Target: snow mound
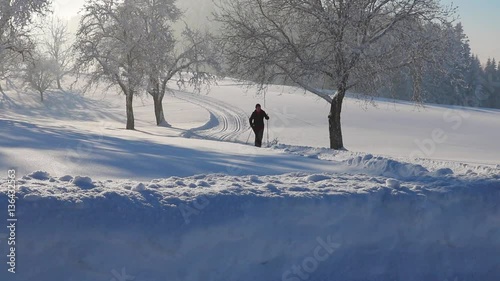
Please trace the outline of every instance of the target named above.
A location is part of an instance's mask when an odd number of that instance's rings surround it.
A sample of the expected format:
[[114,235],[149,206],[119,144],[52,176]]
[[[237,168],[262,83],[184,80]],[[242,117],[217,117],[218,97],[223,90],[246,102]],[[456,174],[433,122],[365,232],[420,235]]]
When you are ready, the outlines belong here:
[[210,184],[205,181],[201,180],[197,181],[196,185],[200,187],[210,187]]
[[315,174],[307,177],[306,180],[310,182],[317,182],[327,180],[331,178],[331,177],[324,175],[319,174]]
[[262,182],[264,181],[260,180],[258,176],[250,176],[249,180],[253,183],[260,184],[264,183]]
[[73,180],[73,177],[69,175],[67,175],[60,177],[59,180],[65,182],[69,182]]
[[71,182],[75,185],[82,189],[91,189],[95,187],[95,186],[91,178],[90,177],[80,176],[76,176]]
[[405,163],[390,159],[382,157],[375,157],[369,154],[362,156],[358,156],[350,159],[345,162],[350,167],[359,169],[367,173],[388,177],[401,180],[412,179],[424,176],[429,175],[429,171],[421,165],[409,163]]
[[50,174],[44,171],[36,171],[28,175],[28,177],[39,180],[49,180],[50,178]]
[[[16,255],[24,264],[14,280],[66,280],[68,276],[76,276],[82,281],[115,279],[125,273],[137,280],[163,280],[166,275],[171,280],[187,281],[254,280],[301,280],[299,273],[307,273],[308,280],[494,280],[500,275],[497,258],[500,247],[498,218],[500,214],[500,179],[479,177],[456,177],[416,179],[405,181],[377,176],[354,174],[323,174],[330,179],[316,182],[305,179],[318,179],[318,174],[295,173],[256,177],[264,184],[256,184],[254,176],[235,177],[221,174],[204,175],[203,180],[210,184],[211,188],[196,186],[201,177],[169,178],[153,181],[160,187],[143,192],[132,192],[122,187],[145,190],[145,184],[128,180],[101,182],[92,189],[76,188],[72,182],[52,182],[29,179],[22,185],[29,187],[19,203],[19,209],[31,215],[23,217],[23,243],[19,243]],[[0,202],[8,201],[8,182],[0,179]],[[77,183],[89,185],[93,182],[89,178],[75,177]],[[0,272],[0,280],[13,280],[4,272]],[[193,183],[194,187],[175,185],[180,182]]]
[[161,187],[159,184],[155,183],[149,183],[147,187],[152,189],[156,189]]
[[27,186],[21,185],[19,188],[19,192],[24,193],[28,193],[32,190]]
[[265,185],[264,188],[272,192],[278,193],[282,192],[273,184],[269,183]]
[[387,179],[386,182],[386,187],[395,189],[400,188],[400,181],[399,181],[395,179]]
[[449,168],[441,168],[437,170],[433,173],[434,175],[439,177],[443,176],[452,175],[454,174],[453,170]]
[[306,187],[300,186],[293,186],[288,189],[289,191],[300,192],[306,192],[310,191],[310,189]]
[[339,154],[343,153],[343,151],[324,148],[301,146],[282,144],[278,144],[271,146],[272,149],[279,150],[288,153],[302,156],[310,158],[321,159],[333,159]]
[[177,180],[175,183],[176,185],[181,186],[186,186],[186,184],[181,180]]
[[145,185],[142,183],[140,183],[130,189],[133,191],[139,192],[141,191],[145,191],[147,189]]

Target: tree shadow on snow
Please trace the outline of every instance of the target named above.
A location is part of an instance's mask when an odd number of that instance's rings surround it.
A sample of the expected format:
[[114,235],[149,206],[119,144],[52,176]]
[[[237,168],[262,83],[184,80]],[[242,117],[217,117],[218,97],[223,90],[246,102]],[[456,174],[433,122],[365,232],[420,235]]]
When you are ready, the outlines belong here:
[[[30,149],[41,151],[53,156],[51,161],[58,161],[61,167],[77,167],[80,174],[102,178],[107,177],[126,177],[132,179],[147,179],[174,176],[188,176],[207,173],[222,173],[236,176],[241,175],[259,175],[280,174],[299,171],[304,172],[318,172],[321,166],[325,167],[324,162],[316,159],[305,159],[301,157],[290,155],[263,155],[244,153],[236,154],[205,151],[172,145],[161,144],[145,140],[133,140],[61,129],[46,128],[24,122],[5,120],[0,120],[0,146],[4,149]],[[92,171],[98,171],[99,174],[92,175]],[[257,149],[248,146],[248,150]],[[27,164],[30,159],[25,159]],[[0,162],[2,166],[7,164]]]
[[[8,109],[13,113],[30,117],[34,116],[52,118],[61,120],[96,121],[94,120],[110,119],[121,122],[124,121],[102,109],[109,109],[109,105],[104,101],[90,99],[78,92],[55,90],[49,90],[44,93],[44,103],[40,99],[40,94],[30,90],[26,91],[16,88],[10,90],[8,94],[5,93],[0,96],[0,108]],[[24,103],[17,103],[11,96],[16,96],[16,100],[24,100]]]

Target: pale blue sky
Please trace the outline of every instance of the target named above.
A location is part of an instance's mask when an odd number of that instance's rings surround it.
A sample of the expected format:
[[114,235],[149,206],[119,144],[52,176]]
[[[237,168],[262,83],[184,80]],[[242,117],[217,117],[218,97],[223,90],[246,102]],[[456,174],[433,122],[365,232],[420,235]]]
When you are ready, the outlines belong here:
[[[464,26],[464,29],[469,38],[473,53],[478,54],[484,63],[488,57],[494,57],[500,61],[500,0],[441,0],[445,4],[453,4],[458,7],[458,15]],[[54,0],[55,11],[61,17],[68,19],[74,17],[83,5],[84,0]],[[197,0],[200,1],[212,1],[210,0]]]
[[448,4],[452,3],[456,6],[458,6],[458,14],[462,23],[463,23],[465,32],[469,38],[472,49],[473,52],[479,55],[482,61],[485,62],[488,57],[494,57],[498,60],[500,60],[500,0],[442,0],[442,2]]

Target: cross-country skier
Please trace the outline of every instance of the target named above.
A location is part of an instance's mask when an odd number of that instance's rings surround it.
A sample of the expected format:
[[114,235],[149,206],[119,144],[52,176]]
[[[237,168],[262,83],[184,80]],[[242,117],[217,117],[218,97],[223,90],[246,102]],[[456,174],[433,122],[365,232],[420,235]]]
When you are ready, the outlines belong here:
[[249,120],[250,121],[250,125],[252,128],[255,134],[255,146],[260,147],[261,148],[264,131],[264,118],[269,121],[269,117],[264,110],[261,109],[261,105],[260,104],[256,104],[255,108],[256,108],[254,112],[252,114]]

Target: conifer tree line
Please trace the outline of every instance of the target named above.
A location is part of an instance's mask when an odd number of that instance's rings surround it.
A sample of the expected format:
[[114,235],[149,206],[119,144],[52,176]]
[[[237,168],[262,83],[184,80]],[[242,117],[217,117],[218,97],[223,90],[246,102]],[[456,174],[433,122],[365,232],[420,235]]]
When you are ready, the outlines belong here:
[[[497,63],[495,58],[488,58],[486,63],[480,61],[479,57],[472,52],[467,36],[464,32],[462,23],[458,23],[443,30],[442,38],[446,39],[447,43],[445,44],[446,50],[438,61],[437,65],[425,64],[421,67],[424,69],[421,86],[423,102],[450,105],[455,105],[473,107],[500,108],[500,63]],[[390,86],[377,92],[379,96],[394,98],[404,100],[411,100],[413,93],[413,85],[411,72],[408,68],[391,77]]]

